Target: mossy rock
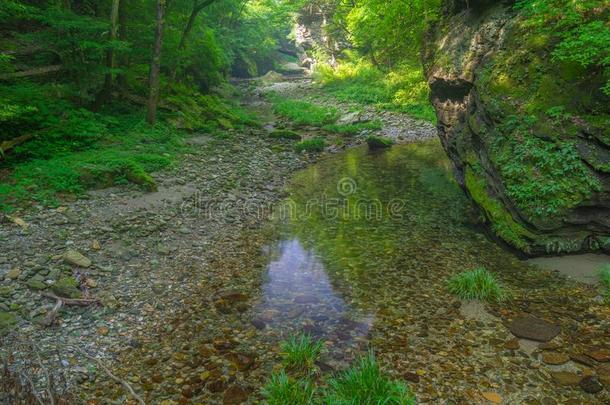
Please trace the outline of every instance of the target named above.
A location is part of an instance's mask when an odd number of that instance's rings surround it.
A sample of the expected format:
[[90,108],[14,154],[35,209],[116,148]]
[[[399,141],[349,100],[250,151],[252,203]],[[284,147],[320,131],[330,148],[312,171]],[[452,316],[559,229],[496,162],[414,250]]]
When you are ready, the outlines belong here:
[[15,314],[14,314],[10,312],[4,312],[0,311],[0,336],[6,334],[13,326],[17,324],[18,320]]
[[43,279],[41,277],[35,276],[26,281],[26,285],[31,289],[38,290],[43,290],[47,288],[47,284],[45,284]]
[[366,141],[370,149],[378,149],[387,148],[391,147],[394,143],[394,141],[388,138],[375,136],[370,136],[368,137],[367,137]]
[[56,283],[52,285],[51,290],[57,295],[61,297],[70,298],[78,298],[82,297],[82,294],[78,287],[80,286],[74,277],[63,277],[56,281]]
[[296,140],[300,140],[302,139],[301,135],[296,132],[291,130],[281,129],[279,130],[275,130],[269,133],[269,138],[280,139]]

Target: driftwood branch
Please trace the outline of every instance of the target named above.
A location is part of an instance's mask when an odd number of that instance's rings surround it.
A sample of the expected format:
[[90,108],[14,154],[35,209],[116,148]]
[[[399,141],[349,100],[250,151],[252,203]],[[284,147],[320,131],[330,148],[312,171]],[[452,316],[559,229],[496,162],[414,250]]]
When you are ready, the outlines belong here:
[[0,145],[0,159],[4,157],[5,152],[27,141],[33,137],[33,135],[31,134],[26,134],[10,140],[1,142]]
[[60,297],[50,292],[42,292],[41,295],[50,298],[57,300],[61,300],[64,305],[81,306],[88,306],[94,304],[98,304],[100,303],[99,299],[75,299]]
[[145,401],[136,393],[131,385],[126,381],[118,377],[111,372],[101,360],[94,357],[90,355],[83,350],[77,347],[74,348],[74,349],[90,360],[96,363],[110,378],[116,382],[121,384],[128,393],[141,405],[146,405]]
[[51,65],[49,66],[41,67],[23,71],[12,72],[10,73],[0,74],[0,80],[7,80],[26,77],[39,76],[60,71],[62,69],[62,65]]
[[100,300],[94,299],[73,299],[61,297],[49,292],[42,292],[41,295],[48,298],[55,299],[56,303],[52,310],[49,311],[45,317],[40,323],[44,326],[51,326],[54,322],[57,315],[63,305],[82,306],[88,306],[94,304],[98,304]]

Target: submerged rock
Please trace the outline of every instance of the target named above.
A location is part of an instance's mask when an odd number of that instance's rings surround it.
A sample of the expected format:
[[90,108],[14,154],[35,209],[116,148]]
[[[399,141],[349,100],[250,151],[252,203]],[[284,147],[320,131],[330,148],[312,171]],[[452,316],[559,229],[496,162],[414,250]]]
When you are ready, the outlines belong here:
[[509,326],[509,329],[512,334],[520,338],[528,339],[538,341],[545,342],[549,341],[558,335],[561,330],[560,326],[551,323],[531,315],[524,315],[526,316],[521,316],[514,319]]
[[[424,68],[431,90],[431,99],[437,114],[439,136],[446,152],[454,163],[457,180],[468,196],[478,205],[496,236],[513,248],[530,255],[602,250],[610,252],[610,140],[608,133],[607,96],[601,90],[606,81],[601,69],[587,68],[549,57],[556,47],[555,37],[531,27],[523,10],[515,10],[513,1],[479,1],[443,0],[443,17],[428,33],[423,54]],[[604,18],[601,14],[591,19]]]

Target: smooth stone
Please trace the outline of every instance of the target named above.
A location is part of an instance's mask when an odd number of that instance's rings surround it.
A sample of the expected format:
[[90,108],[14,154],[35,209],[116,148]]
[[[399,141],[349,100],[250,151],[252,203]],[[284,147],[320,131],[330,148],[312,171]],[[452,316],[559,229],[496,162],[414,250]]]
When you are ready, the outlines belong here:
[[494,392],[483,392],[482,395],[485,399],[493,403],[494,404],[500,404],[502,401],[502,399],[500,395]]
[[563,353],[551,352],[543,352],[542,355],[542,361],[547,364],[556,365],[560,365],[566,363],[570,358],[567,354]]
[[582,378],[582,377],[575,373],[564,371],[555,371],[550,373],[552,377],[555,381],[561,385],[568,386],[575,386],[579,384]]
[[223,396],[223,405],[238,405],[244,402],[246,402],[250,394],[250,390],[247,389],[239,385],[231,385],[225,392]]
[[6,274],[7,279],[16,280],[21,274],[22,273],[20,268],[16,267],[12,269]]
[[598,349],[596,350],[592,350],[585,353],[587,356],[597,361],[602,363],[610,361],[610,350],[602,349]]
[[600,392],[603,388],[603,386],[599,380],[598,377],[594,376],[587,376],[581,380],[579,384],[580,386],[583,390],[584,391],[588,393],[593,394]]
[[557,336],[561,331],[561,327],[544,320],[528,314],[528,315],[517,317],[510,323],[509,328],[510,332],[517,337],[543,342],[547,342]]
[[91,260],[86,257],[77,251],[72,249],[68,249],[62,256],[63,260],[67,263],[73,265],[81,267],[88,267],[92,264]]

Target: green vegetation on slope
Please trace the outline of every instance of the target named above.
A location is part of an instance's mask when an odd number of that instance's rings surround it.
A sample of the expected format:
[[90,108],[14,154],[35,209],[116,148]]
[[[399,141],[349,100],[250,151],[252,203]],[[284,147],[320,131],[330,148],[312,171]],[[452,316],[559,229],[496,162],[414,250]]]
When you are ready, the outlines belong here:
[[295,126],[312,126],[321,127],[325,125],[334,123],[339,117],[339,113],[336,108],[323,107],[307,102],[273,95],[270,97],[273,107],[273,111],[278,114],[290,119]]

